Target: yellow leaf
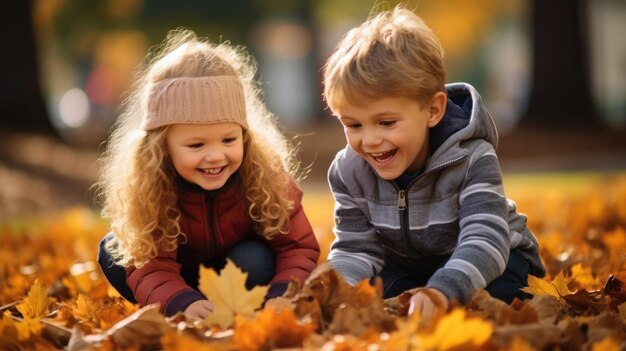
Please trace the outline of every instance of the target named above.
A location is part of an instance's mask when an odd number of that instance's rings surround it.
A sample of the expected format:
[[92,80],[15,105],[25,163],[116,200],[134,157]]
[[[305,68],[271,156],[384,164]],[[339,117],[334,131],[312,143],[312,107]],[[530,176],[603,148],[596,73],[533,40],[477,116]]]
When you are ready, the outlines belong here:
[[235,320],[235,316],[241,316],[247,318],[253,317],[255,310],[261,307],[269,287],[257,286],[248,291],[245,287],[245,283],[247,275],[229,259],[219,275],[213,269],[200,268],[199,277],[199,289],[214,305],[214,309],[212,313],[208,315],[204,322],[209,325],[217,324],[223,328],[227,328],[231,326]]
[[30,289],[26,298],[19,304],[16,307],[23,316],[25,318],[40,318],[45,317],[48,313],[48,308],[51,300],[48,296],[47,289],[42,286],[38,279],[36,279]]
[[41,324],[40,318],[25,317],[22,321],[16,324],[16,326],[18,333],[18,337],[20,341],[24,341],[29,339],[31,335],[40,335],[44,325]]
[[592,351],[617,351],[621,350],[619,343],[614,339],[611,337],[607,337],[601,341],[593,344],[592,347]]
[[80,293],[76,301],[76,307],[72,307],[72,313],[76,319],[85,322],[91,322],[95,325],[98,325],[98,317],[97,312],[102,306],[102,302],[95,302],[86,297]]
[[528,274],[528,287],[522,289],[523,291],[533,295],[548,295],[553,296],[559,299],[563,296],[567,295],[572,294],[567,285],[567,283],[562,272],[561,272],[550,282],[545,280]]
[[514,336],[509,348],[510,351],[531,351],[536,350],[520,336],[515,335],[517,336]]
[[595,277],[592,271],[591,267],[584,266],[580,263],[577,263],[570,268],[572,275],[573,280],[577,283],[583,288],[589,290],[593,290],[599,288],[601,284],[597,277]]
[[477,318],[472,318],[466,319],[465,312],[462,308],[456,308],[450,313],[442,318],[437,325],[435,331],[431,334],[425,334],[421,336],[420,343],[425,349],[448,350],[462,345],[469,344],[475,346],[480,346],[487,342],[493,333],[493,326],[487,321]]

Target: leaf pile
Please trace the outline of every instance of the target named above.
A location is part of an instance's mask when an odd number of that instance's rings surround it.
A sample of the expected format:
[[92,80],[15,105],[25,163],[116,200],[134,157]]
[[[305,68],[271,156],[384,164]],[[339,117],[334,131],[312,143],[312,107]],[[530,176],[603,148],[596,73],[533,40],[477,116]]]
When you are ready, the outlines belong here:
[[[524,196],[515,196],[519,210],[529,215],[529,225],[540,241],[542,255],[549,274],[544,280],[530,276],[527,291],[534,295],[533,299],[506,304],[492,298],[484,291],[477,291],[466,306],[453,305],[449,312],[428,321],[416,314],[405,318],[410,292],[383,301],[381,281],[371,285],[365,282],[352,287],[322,262],[306,282],[292,281],[285,295],[262,303],[267,287],[257,287],[250,291],[245,289],[246,274],[230,263],[219,273],[201,268],[199,289],[217,303],[215,313],[202,321],[187,320],[182,313],[165,319],[154,305],[139,308],[125,301],[105,282],[95,261],[97,243],[107,230],[105,224],[92,212],[85,209],[71,209],[57,216],[40,218],[38,223],[5,223],[0,228],[0,348],[4,350],[254,350],[549,350],[620,350],[626,347],[626,176],[616,176],[570,191],[543,188],[525,189]],[[324,244],[331,240],[332,217],[323,223],[313,223],[320,242]]]

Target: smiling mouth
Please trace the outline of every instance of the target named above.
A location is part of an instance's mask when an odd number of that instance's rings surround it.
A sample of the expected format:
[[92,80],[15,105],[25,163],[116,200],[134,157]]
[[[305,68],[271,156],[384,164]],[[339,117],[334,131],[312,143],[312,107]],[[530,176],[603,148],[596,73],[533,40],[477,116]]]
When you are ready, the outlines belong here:
[[392,150],[378,153],[370,153],[370,155],[375,161],[380,163],[384,163],[388,161],[396,154],[397,150],[397,149]]
[[207,168],[199,169],[199,171],[205,174],[210,175],[216,175],[222,172],[225,167],[220,167],[218,168]]

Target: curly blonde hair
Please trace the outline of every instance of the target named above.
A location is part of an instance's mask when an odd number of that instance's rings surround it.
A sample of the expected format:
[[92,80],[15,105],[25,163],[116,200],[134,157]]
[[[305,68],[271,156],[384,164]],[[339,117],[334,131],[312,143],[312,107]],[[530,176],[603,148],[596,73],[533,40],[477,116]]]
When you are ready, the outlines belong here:
[[346,33],[327,61],[324,68],[324,97],[331,110],[336,110],[337,106],[347,103],[356,106],[360,106],[369,100],[376,100],[386,97],[410,97],[421,103],[428,101],[436,92],[445,91],[445,82],[446,74],[443,59],[443,50],[439,40],[433,32],[419,16],[399,4],[394,9],[381,12],[372,16],[362,24]]
[[135,82],[121,105],[121,113],[114,127],[101,160],[102,169],[98,183],[98,195],[102,202],[102,216],[110,221],[114,238],[107,243],[107,248],[119,264],[141,266],[156,256],[159,250],[172,251],[177,249],[179,242],[186,240],[179,224],[181,214],[177,207],[177,195],[174,181],[176,173],[172,164],[166,153],[165,140],[167,126],[148,131],[142,129],[149,93],[149,85],[168,78],[237,75],[243,85],[246,104],[248,130],[244,129],[244,158],[240,169],[245,195],[249,202],[249,215],[255,221],[258,233],[269,239],[289,230],[290,213],[294,205],[290,195],[294,188],[284,185],[293,183],[297,170],[293,148],[279,129],[274,115],[269,112],[261,98],[261,90],[255,78],[256,66],[254,59],[242,48],[233,46],[228,43],[214,44],[205,39],[198,38],[191,30],[175,30],[170,32],[162,45],[150,57],[147,64],[137,70]]

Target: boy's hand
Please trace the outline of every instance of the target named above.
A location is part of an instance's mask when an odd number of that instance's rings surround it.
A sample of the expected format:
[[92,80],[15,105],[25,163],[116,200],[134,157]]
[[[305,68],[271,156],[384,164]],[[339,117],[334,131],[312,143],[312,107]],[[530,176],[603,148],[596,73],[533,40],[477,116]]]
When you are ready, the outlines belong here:
[[410,315],[416,311],[419,311],[422,317],[427,320],[442,312],[446,311],[449,306],[449,299],[439,290],[431,288],[425,288],[420,290],[411,297],[408,311],[408,315]]
[[208,300],[198,300],[189,305],[184,311],[184,314],[187,319],[194,320],[201,320],[205,318],[209,313],[213,311],[214,306],[212,302]]

